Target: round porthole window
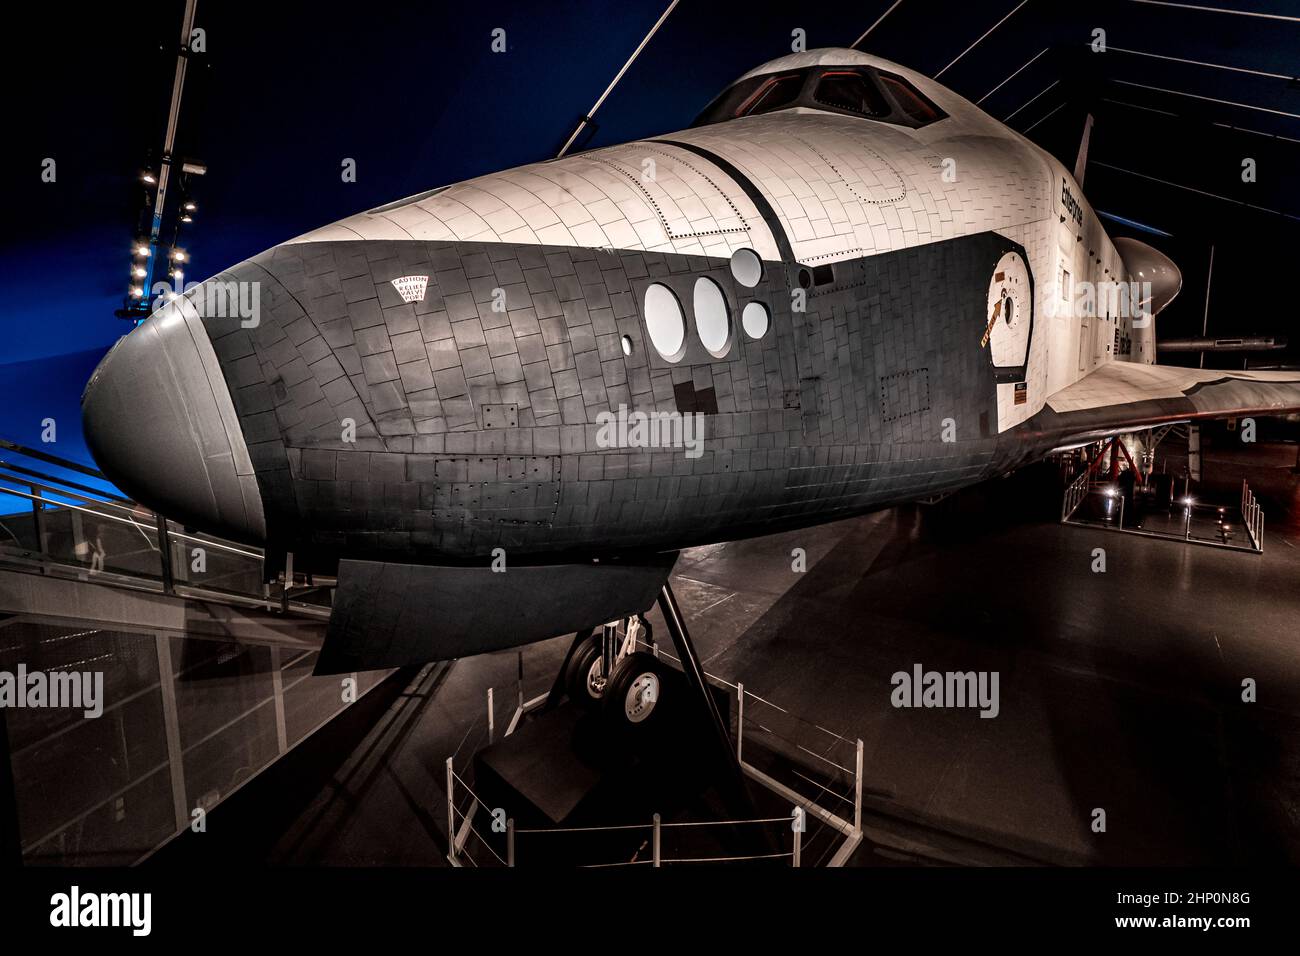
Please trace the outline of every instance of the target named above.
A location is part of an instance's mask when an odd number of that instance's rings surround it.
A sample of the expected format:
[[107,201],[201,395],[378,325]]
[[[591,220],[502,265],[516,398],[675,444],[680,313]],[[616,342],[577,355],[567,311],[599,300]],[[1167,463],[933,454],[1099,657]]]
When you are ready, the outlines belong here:
[[684,350],[685,338],[685,322],[680,304],[675,294],[665,284],[653,283],[646,288],[644,300],[644,315],[649,337],[656,350],[668,361],[676,361],[680,359]]
[[757,253],[750,249],[739,249],[731,257],[730,266],[733,277],[738,283],[747,288],[754,288],[762,280],[762,263]]
[[696,282],[694,288],[694,312],[697,331],[701,342],[710,354],[720,358],[726,354],[730,337],[730,320],[726,301],[721,289],[716,282],[706,277],[700,277]]
[[767,333],[770,323],[770,313],[766,306],[758,302],[749,302],[742,311],[742,326],[746,334],[753,339],[760,339]]

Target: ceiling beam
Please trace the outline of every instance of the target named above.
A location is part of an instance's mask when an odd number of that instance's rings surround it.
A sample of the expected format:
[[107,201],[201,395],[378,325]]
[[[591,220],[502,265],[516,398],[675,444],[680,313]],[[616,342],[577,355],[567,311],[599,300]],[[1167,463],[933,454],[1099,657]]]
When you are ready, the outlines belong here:
[[1220,200],[1247,208],[1270,213],[1291,220],[1300,221],[1300,216],[1282,211],[1249,203],[1226,196],[1199,189],[1100,161],[1094,160],[1092,165],[1109,169],[1147,180]]
[[1122,48],[1111,46],[1107,46],[1106,52],[1116,52],[1217,69],[1288,81],[1293,80],[1292,76],[1247,68],[1209,62]]
[[901,4],[902,0],[896,0],[893,4],[873,22],[861,36],[851,44],[851,48],[856,48],[890,13]]
[[1228,100],[1191,93],[1124,80],[1112,79],[1111,82],[1128,86],[1132,86],[1173,95],[1177,95],[1220,104],[1233,106],[1287,117],[1296,119],[1300,119],[1300,114]]
[[1047,87],[1026,102],[1020,107],[1004,118],[1002,122],[1007,123],[1016,115],[1042,96],[1060,83],[1060,79],[1054,81]]
[[1021,0],[1021,2],[975,41],[953,60],[935,74],[933,78],[937,80],[944,73],[959,61],[980,43],[990,35],[1026,4],[1029,0]]
[[1022,66],[1011,74],[977,101],[975,105],[979,105],[1004,86],[1008,82],[1045,54],[1051,48],[1049,47],[1044,49],[1034,56]]
[[1129,0],[1132,2],[1158,6],[1176,8],[1200,12],[1207,12],[1294,22],[1300,22],[1300,16],[1296,16],[1252,11],[1237,10],[1177,2],[1170,0]]

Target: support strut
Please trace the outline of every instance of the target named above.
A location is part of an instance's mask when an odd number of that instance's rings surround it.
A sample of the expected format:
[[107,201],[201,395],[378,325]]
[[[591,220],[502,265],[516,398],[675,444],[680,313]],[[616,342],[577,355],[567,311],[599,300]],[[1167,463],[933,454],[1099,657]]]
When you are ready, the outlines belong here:
[[[720,762],[719,793],[728,809],[737,820],[756,817],[758,812],[746,784],[743,771],[725,719],[709,686],[702,664],[686,627],[684,618],[669,581],[665,580],[658,598],[658,604],[673,642],[688,684],[705,709],[715,743],[716,759]],[[767,827],[747,827],[733,826],[729,828],[731,841],[739,848],[762,854],[780,852],[781,848]]]
[[727,724],[708,685],[703,667],[686,627],[681,611],[669,582],[665,582],[657,600],[680,660],[684,674],[695,695],[703,703],[717,746],[718,758],[724,761],[736,781],[743,787],[743,776],[730,735]]

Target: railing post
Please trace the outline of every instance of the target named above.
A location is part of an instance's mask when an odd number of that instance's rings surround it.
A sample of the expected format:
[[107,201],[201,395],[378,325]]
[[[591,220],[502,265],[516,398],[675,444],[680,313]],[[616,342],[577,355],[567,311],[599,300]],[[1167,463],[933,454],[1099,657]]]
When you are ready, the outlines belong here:
[[744,687],[743,682],[737,682],[737,693],[738,707],[736,737],[736,755],[738,764],[744,759],[742,753],[743,741],[744,701]]
[[494,689],[490,687],[487,691],[487,712],[488,738],[489,744],[494,743]]
[[286,552],[285,561],[284,577],[281,595],[281,611],[287,613],[288,609],[289,591],[293,585],[294,577],[293,562],[294,556],[292,552]]
[[858,737],[856,745],[855,780],[854,825],[855,834],[860,835],[862,831],[862,806],[864,751],[864,745],[862,739]]
[[457,848],[456,843],[456,833],[454,803],[454,780],[453,759],[450,755],[446,760],[445,766],[446,772],[447,813],[449,854],[450,860],[454,863],[456,859]]
[[174,577],[170,539],[165,517],[161,515],[155,515],[161,564],[162,583],[164,594],[174,594]]
[[282,756],[288,751],[286,719],[284,701],[281,650],[280,645],[270,645],[270,671],[272,691],[272,697],[274,705],[278,754]]
[[792,864],[794,868],[799,868],[801,864],[802,834],[804,823],[802,807],[796,806],[793,813],[793,818],[795,822],[793,844]]
[[176,695],[176,678],[172,664],[170,635],[158,631],[155,635],[155,641],[163,721],[163,728],[167,753],[176,832],[184,832],[191,822],[190,812],[186,802],[186,789],[183,753]]
[[522,649],[518,653],[518,684],[517,705],[519,710],[522,711],[525,703],[524,694],[524,661]]
[[45,559],[47,555],[45,522],[44,515],[44,505],[39,488],[34,484],[30,486],[32,497],[32,504],[35,533],[38,553],[41,559],[41,567],[42,573],[48,573]]
[[515,825],[512,817],[507,820],[507,828],[506,832],[507,838],[507,866],[512,868],[515,867]]
[[660,814],[656,813],[653,816],[652,849],[652,864],[653,868],[661,868],[661,819]]

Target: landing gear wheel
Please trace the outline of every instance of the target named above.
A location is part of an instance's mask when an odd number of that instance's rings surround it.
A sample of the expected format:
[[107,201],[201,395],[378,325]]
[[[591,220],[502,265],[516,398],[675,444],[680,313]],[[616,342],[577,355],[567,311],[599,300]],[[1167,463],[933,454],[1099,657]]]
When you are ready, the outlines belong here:
[[625,729],[641,729],[655,724],[661,708],[662,671],[658,660],[650,654],[637,652],[624,659],[615,670],[613,677],[604,688],[602,707],[604,715],[614,726]]
[[602,647],[601,635],[597,633],[587,638],[572,654],[565,676],[564,685],[569,698],[575,703],[587,709],[595,709],[599,707],[608,681],[601,675]]

